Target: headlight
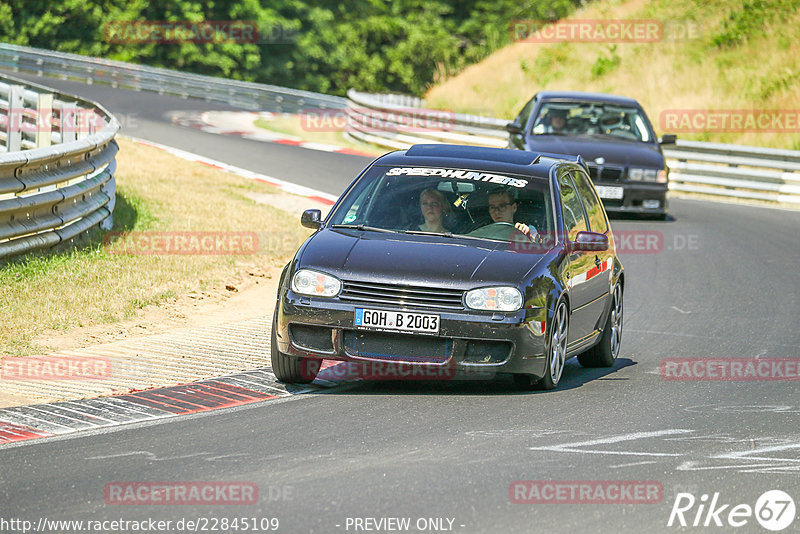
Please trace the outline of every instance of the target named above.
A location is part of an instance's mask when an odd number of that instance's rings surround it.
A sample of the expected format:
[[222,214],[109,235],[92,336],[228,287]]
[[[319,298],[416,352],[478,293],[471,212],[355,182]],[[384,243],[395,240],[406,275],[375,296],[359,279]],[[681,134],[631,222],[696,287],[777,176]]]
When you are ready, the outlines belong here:
[[[659,177],[659,170],[650,168],[630,168],[628,174],[629,179],[633,181],[643,181],[656,182]],[[664,181],[666,181],[666,172],[664,175]]]
[[330,275],[315,271],[306,269],[301,269],[292,277],[291,288],[293,292],[303,295],[327,297],[334,297],[340,292],[341,286],[341,281]]
[[491,287],[475,289],[467,292],[465,299],[466,305],[472,309],[479,310],[509,312],[516,311],[522,307],[523,301],[521,292],[516,287]]

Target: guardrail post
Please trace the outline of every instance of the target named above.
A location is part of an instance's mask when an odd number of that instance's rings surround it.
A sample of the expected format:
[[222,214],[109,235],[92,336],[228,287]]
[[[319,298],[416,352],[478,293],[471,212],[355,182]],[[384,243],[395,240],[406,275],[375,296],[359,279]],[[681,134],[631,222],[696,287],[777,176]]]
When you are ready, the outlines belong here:
[[39,148],[51,146],[52,125],[53,113],[53,105],[54,99],[53,94],[39,94],[38,97],[36,119],[36,146]]
[[76,103],[63,103],[61,110],[61,117],[60,124],[61,142],[64,143],[72,142],[76,140],[77,122],[77,107]]
[[18,85],[10,85],[8,99],[8,115],[5,127],[5,132],[7,136],[6,147],[6,152],[16,152],[21,150],[23,116],[24,108],[24,95],[25,87]]
[[77,110],[76,119],[76,127],[77,137],[79,140],[84,138],[88,136],[90,132],[89,121],[90,123],[90,110],[81,108]]

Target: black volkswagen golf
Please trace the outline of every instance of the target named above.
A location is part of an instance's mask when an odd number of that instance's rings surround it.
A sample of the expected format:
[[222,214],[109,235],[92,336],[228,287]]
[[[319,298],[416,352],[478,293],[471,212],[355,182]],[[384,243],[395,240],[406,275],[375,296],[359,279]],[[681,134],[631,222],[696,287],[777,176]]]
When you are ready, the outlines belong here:
[[658,140],[643,107],[632,98],[608,94],[556,91],[543,91],[536,94],[523,108],[515,120],[507,125],[509,136],[509,148],[528,150],[538,154],[549,153],[579,155],[587,162],[590,176],[607,211],[646,214],[664,218],[668,211],[668,171],[661,148],[662,144],[675,144],[676,135],[664,135]]
[[[279,381],[307,384],[317,376],[322,359],[401,364],[430,376],[456,377],[476,371],[485,374],[510,373],[519,386],[552,389],[560,382],[566,359],[577,355],[582,366],[612,366],[619,352],[623,321],[624,270],[616,254],[610,224],[581,159],[570,161],[514,150],[446,145],[417,145],[407,150],[390,153],[375,160],[355,179],[322,222],[319,209],[304,212],[301,224],[315,229],[282,272],[272,328],[271,366]],[[441,369],[455,370],[455,374],[436,372]]]

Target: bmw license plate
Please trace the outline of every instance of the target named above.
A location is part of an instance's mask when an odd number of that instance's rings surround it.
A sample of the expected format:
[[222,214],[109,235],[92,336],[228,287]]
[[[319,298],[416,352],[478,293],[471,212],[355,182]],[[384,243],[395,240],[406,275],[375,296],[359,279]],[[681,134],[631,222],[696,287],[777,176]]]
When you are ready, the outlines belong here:
[[378,310],[355,308],[354,326],[389,331],[414,333],[439,334],[440,316],[433,314],[424,314],[409,312]]
[[620,187],[606,186],[594,186],[600,198],[609,199],[622,199],[624,194],[624,188]]

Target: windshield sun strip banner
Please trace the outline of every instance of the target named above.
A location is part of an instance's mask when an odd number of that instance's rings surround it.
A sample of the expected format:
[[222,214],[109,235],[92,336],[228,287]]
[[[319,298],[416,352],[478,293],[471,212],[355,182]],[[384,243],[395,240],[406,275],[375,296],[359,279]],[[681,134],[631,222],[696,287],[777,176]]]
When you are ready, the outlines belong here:
[[411,176],[438,176],[444,178],[452,178],[476,181],[487,182],[521,188],[525,187],[528,183],[528,180],[521,179],[489,173],[459,169],[432,168],[418,167],[395,167],[388,170],[386,176],[398,176],[402,175]]

